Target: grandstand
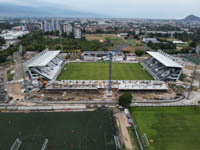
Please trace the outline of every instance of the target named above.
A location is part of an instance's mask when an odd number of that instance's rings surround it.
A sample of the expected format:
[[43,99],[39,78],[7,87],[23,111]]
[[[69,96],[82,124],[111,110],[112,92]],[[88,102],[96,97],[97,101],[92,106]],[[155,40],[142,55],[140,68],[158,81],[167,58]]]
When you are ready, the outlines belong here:
[[[108,86],[108,81],[106,80],[64,80],[60,81],[54,81],[48,82],[48,84],[46,86],[46,90],[49,91],[90,91],[95,91],[103,89],[106,89]],[[112,89],[115,89],[119,91],[136,91],[140,90],[147,91],[164,91],[168,90],[168,84],[162,81],[138,80],[140,81],[134,80],[112,80]]]
[[179,61],[175,58],[159,50],[158,52],[154,52],[148,51],[147,53],[152,57],[150,57],[142,62],[143,67],[148,70],[148,71],[155,79],[163,81],[177,81],[180,77],[183,71],[183,67]]
[[[82,53],[82,59],[85,61],[89,61],[93,62],[100,61],[104,61],[109,60],[108,56],[109,52],[107,51],[86,51]],[[118,53],[113,53],[113,61],[115,62],[119,62],[124,60],[124,56],[123,52],[116,52]]]
[[48,81],[51,80],[55,80],[57,76],[60,72],[64,61],[58,57],[58,53],[59,55],[60,51],[50,51],[47,49],[38,54],[27,62],[26,63],[27,70],[30,78],[32,80],[37,80],[40,75],[43,79],[44,79]]

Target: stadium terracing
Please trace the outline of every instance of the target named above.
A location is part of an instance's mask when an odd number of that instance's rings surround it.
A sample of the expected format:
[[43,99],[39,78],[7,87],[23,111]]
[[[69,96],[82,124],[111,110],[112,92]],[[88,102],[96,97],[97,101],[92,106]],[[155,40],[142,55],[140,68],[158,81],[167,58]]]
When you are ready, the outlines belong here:
[[58,53],[59,55],[60,51],[50,51],[47,49],[38,54],[34,57],[28,61],[26,63],[27,70],[30,78],[32,80],[37,80],[39,76],[48,81],[53,80],[55,80],[60,71],[61,71],[64,61],[58,57]]
[[179,80],[180,77],[183,71],[183,66],[182,66],[180,61],[177,59],[164,52],[159,50],[158,52],[154,52],[150,51],[146,52],[152,57],[150,57],[142,62],[143,67],[156,79],[162,81],[175,81]]
[[[62,81],[55,81],[49,82],[46,86],[46,90],[49,91],[56,91],[61,90],[65,91],[80,90],[95,90],[106,89],[108,86],[108,81],[106,80],[64,80]],[[157,90],[159,91],[168,90],[168,84],[162,81],[152,81],[148,80],[146,81],[140,80],[142,81],[134,80],[112,80],[112,89],[116,89],[120,91],[140,90],[149,91]]]

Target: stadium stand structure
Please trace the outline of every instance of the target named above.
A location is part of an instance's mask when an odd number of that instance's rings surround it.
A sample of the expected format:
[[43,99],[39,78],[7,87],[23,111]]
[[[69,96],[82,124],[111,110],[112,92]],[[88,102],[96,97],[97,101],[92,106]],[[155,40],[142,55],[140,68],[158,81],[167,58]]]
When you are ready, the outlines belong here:
[[[61,91],[59,90],[68,91],[81,91],[86,90],[86,91],[90,90],[94,91],[102,89],[106,89],[108,86],[108,81],[106,80],[65,80],[61,81],[54,81],[48,82],[48,83],[45,88],[46,88],[47,91]],[[143,80],[139,81],[135,80],[112,80],[112,89],[116,89],[119,91],[135,91],[139,90],[148,91],[163,91],[168,90],[168,84],[163,81],[152,81],[148,80],[144,81]]]
[[[100,61],[105,61],[110,59],[108,58],[109,52],[107,51],[86,51],[82,53],[82,59],[85,61],[95,61],[93,62]],[[124,56],[123,52],[116,52],[114,53],[113,51],[113,61],[116,62],[122,61],[124,60]]]
[[148,71],[155,79],[163,81],[175,81],[179,80],[180,77],[183,71],[183,67],[179,61],[175,58],[166,53],[162,52],[164,51],[159,50],[158,52],[154,52],[150,51],[146,52],[152,57],[150,57],[142,62],[143,67],[148,70]]
[[57,76],[60,72],[62,68],[62,66],[64,62],[61,58],[58,57],[58,53],[59,55],[60,51],[50,51],[47,49],[38,54],[27,62],[26,65],[29,76],[31,80],[36,80],[39,78],[37,77],[42,77],[43,79],[48,81],[51,80],[55,80]]

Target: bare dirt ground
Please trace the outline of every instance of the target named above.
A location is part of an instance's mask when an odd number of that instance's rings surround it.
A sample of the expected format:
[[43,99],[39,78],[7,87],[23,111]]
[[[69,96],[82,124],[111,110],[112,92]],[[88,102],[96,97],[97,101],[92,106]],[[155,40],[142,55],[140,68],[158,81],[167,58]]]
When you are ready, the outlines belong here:
[[120,112],[119,112],[115,115],[118,120],[120,124],[122,134],[124,143],[126,148],[128,149],[126,150],[133,150],[134,146],[133,144],[132,146],[131,138],[128,132],[127,127],[126,121],[122,113]]
[[118,95],[114,92],[112,97],[106,97],[106,92],[105,90],[99,91],[82,91],[74,91],[56,92],[49,92],[44,90],[40,91],[39,92],[39,88],[38,90],[34,90],[30,92],[30,95],[33,97],[38,98],[42,100],[60,100],[66,100],[70,101],[71,100],[75,101],[92,100],[103,100],[101,99],[108,100],[113,100],[117,99]]
[[105,40],[106,37],[111,38],[115,38],[118,36],[115,34],[86,34],[85,36],[87,40],[99,40],[97,41],[101,40]]
[[20,83],[9,83],[11,84],[7,84],[7,89],[8,95],[13,97],[15,99],[23,99],[24,97],[24,95],[22,91],[21,92],[22,88],[21,89],[22,84]]

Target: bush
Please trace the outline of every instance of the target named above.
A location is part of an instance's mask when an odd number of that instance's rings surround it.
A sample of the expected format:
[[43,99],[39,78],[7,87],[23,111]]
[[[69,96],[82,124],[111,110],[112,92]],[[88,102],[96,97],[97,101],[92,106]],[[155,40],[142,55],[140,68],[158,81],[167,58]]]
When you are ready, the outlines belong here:
[[142,56],[144,53],[144,51],[142,50],[136,50],[135,53],[137,56]]
[[5,56],[1,56],[0,54],[0,63],[2,63],[6,61],[6,57]]
[[118,105],[119,104],[121,106],[125,107],[129,107],[129,106],[131,103],[133,97],[132,97],[131,93],[126,93],[122,95],[119,97]]

